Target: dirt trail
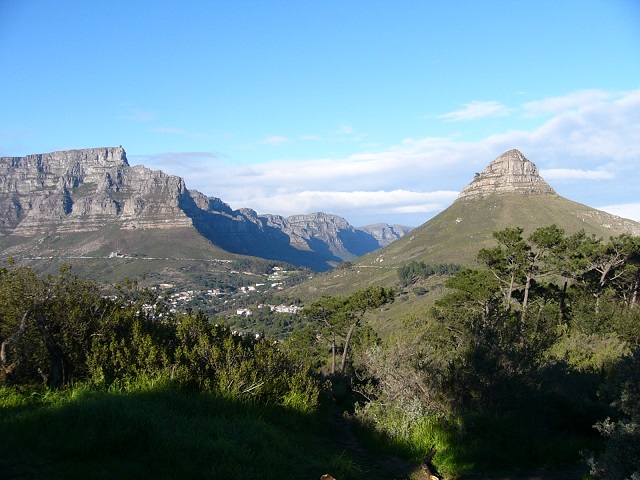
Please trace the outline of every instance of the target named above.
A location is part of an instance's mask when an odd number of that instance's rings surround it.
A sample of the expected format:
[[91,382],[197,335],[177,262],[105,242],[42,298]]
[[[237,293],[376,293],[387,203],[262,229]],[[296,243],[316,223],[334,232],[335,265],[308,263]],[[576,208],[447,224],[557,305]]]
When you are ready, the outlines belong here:
[[[337,412],[333,415],[333,434],[335,443],[356,459],[358,463],[366,468],[367,478],[371,480],[377,479],[398,480],[430,480],[421,465],[411,463],[399,457],[389,454],[381,454],[367,449],[354,435],[352,422]],[[583,463],[549,469],[526,470],[488,474],[481,474],[465,476],[457,480],[582,480],[588,472]]]
[[414,480],[429,480],[419,465],[413,464],[399,457],[389,454],[381,454],[370,450],[363,446],[353,433],[353,428],[352,421],[346,418],[340,413],[336,412],[333,417],[333,434],[335,443],[356,459],[358,463],[366,468],[367,478],[372,479],[405,480],[409,479]]

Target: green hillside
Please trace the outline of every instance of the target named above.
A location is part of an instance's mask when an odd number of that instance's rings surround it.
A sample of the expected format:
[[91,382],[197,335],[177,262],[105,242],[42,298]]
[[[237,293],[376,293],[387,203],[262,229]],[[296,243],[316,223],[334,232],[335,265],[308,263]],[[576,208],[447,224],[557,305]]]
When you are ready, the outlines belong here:
[[424,224],[390,245],[359,258],[348,268],[334,270],[295,287],[291,293],[304,299],[326,294],[331,295],[343,294],[372,285],[394,286],[398,282],[397,269],[412,261],[421,261],[430,264],[452,263],[468,266],[476,266],[475,257],[479,249],[494,245],[492,232],[512,226],[523,227],[525,236],[539,227],[555,224],[570,234],[581,230],[605,239],[623,233],[640,233],[640,224],[605,213],[554,194],[526,195],[519,193],[492,194],[478,199],[463,199],[455,201],[451,206]]
[[116,224],[110,224],[97,231],[85,232],[57,232],[42,238],[27,238],[6,236],[0,240],[0,248],[9,254],[18,263],[28,265],[40,273],[55,274],[62,265],[72,265],[74,272],[86,278],[91,278],[103,283],[121,282],[126,279],[146,279],[148,283],[172,283],[191,287],[197,284],[197,277],[212,272],[229,272],[229,261],[247,257],[230,253],[213,244],[192,228],[152,229],[122,229]]

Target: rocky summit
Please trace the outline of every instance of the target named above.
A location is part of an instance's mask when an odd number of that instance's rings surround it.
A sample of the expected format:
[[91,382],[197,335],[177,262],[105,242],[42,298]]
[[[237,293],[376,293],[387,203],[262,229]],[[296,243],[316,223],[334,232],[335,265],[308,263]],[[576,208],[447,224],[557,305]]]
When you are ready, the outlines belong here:
[[528,160],[519,150],[513,149],[504,153],[490,163],[481,173],[477,173],[474,178],[459,194],[458,199],[473,198],[503,193],[538,194],[556,194],[553,189],[540,175],[537,166]]
[[[149,255],[149,248],[173,256],[179,256],[180,238],[198,236],[200,243],[211,245],[232,253],[284,261],[318,270],[326,270],[340,262],[351,260],[387,244],[407,232],[409,227],[376,226],[370,229],[353,227],[344,219],[334,215],[318,213],[285,217],[267,214],[261,215],[250,209],[233,210],[223,201],[187,188],[182,178],[141,166],[129,166],[124,148],[115,147],[73,150],[16,157],[0,158],[0,252],[3,256],[50,255],[90,255],[112,249],[139,256]],[[158,245],[160,236],[165,243],[173,245],[170,252],[162,252]]]

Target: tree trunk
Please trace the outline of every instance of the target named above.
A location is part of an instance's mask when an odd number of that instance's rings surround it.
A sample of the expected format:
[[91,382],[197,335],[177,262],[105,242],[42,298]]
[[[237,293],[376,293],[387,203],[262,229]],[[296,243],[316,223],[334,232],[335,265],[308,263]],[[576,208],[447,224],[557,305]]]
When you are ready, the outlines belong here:
[[66,383],[70,374],[69,364],[63,351],[57,344],[47,326],[43,315],[38,315],[37,322],[37,326],[42,336],[50,356],[50,361],[51,367],[48,382],[49,387],[53,389],[58,389]]
[[532,276],[529,274],[527,274],[525,286],[524,291],[524,296],[523,300],[522,309],[521,322],[523,326],[526,320],[527,309],[528,305],[529,293],[530,292]]
[[7,365],[8,360],[7,355],[7,350],[10,345],[20,336],[26,331],[26,323],[31,312],[30,308],[23,316],[17,332],[5,339],[0,347],[0,367],[3,371],[3,375],[8,375],[12,372],[16,365],[15,363],[11,365]]
[[566,322],[567,320],[566,301],[567,297],[568,281],[565,277],[560,301],[560,305],[561,315],[562,321]]
[[515,279],[513,274],[510,279],[509,290],[508,289],[507,301],[505,309],[507,311],[509,311],[511,306],[511,300],[513,292],[514,286],[514,281]]
[[332,347],[331,345],[332,351],[332,361],[331,374],[335,376],[336,364],[336,349],[335,334],[332,339]]
[[604,289],[608,282],[608,276],[613,267],[611,264],[605,266],[600,270],[596,269],[601,275],[595,296],[596,298],[595,310],[596,318],[600,319],[599,318],[600,308],[600,301],[602,293]]
[[640,288],[640,269],[639,267],[636,271],[636,276],[633,285],[633,292],[631,298],[630,308],[636,308],[638,303],[638,292]]
[[352,336],[360,320],[359,319],[351,325],[347,334],[343,351],[341,367],[340,372],[343,376],[345,371],[348,353],[348,350]]

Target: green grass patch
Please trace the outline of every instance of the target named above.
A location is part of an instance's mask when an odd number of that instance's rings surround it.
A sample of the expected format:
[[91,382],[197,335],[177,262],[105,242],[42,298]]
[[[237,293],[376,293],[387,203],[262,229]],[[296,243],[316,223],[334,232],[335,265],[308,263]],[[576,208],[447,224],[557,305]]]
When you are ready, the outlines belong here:
[[509,471],[548,469],[581,461],[580,452],[584,450],[598,450],[603,442],[595,436],[589,437],[573,433],[553,432],[539,428],[530,419],[506,415],[470,414],[458,417],[429,414],[410,420],[400,412],[387,411],[376,416],[375,423],[365,422],[359,430],[359,435],[370,448],[385,452],[391,451],[416,463],[423,462],[433,447],[437,451],[432,463],[445,478],[458,478],[462,476]]
[[160,479],[249,479],[318,478],[326,472],[340,479],[375,478],[332,442],[327,413],[303,414],[296,410],[181,390],[167,382],[147,380],[109,391],[80,386],[66,391],[23,394],[11,389],[0,389],[0,435],[2,442],[0,453],[0,472],[11,478],[77,479],[147,478]]

